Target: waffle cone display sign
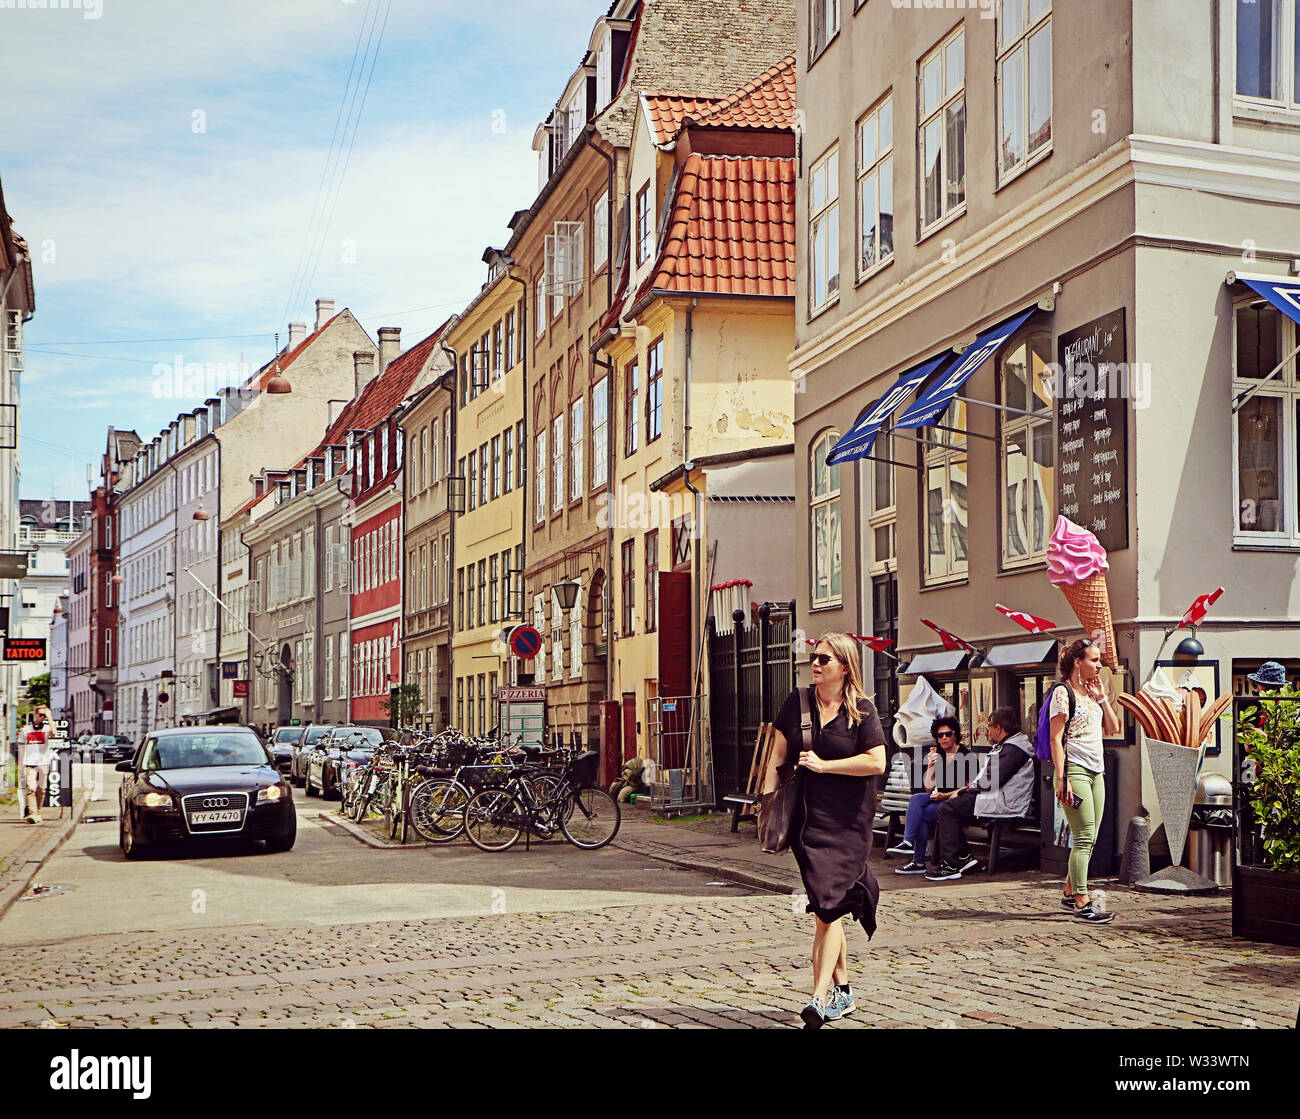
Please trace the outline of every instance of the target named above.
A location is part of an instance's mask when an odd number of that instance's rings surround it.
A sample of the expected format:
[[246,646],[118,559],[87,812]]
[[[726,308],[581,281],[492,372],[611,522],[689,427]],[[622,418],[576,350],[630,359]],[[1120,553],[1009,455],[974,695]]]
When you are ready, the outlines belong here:
[[1094,534],[1060,515],[1049,543],[1047,556],[1049,579],[1061,591],[1089,638],[1100,650],[1103,664],[1111,668],[1119,668],[1106,576],[1109,566],[1106,551]]

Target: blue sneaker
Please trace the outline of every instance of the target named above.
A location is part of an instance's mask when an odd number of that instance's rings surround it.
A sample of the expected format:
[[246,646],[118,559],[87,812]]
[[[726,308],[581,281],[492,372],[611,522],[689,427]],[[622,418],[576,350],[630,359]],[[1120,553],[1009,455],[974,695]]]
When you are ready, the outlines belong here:
[[856,1006],[851,989],[833,986],[826,1004],[825,1021],[835,1021],[856,1010]]
[[820,1029],[827,1019],[827,1005],[820,995],[813,997],[807,1005],[801,1010],[800,1015],[805,1025],[804,1029]]

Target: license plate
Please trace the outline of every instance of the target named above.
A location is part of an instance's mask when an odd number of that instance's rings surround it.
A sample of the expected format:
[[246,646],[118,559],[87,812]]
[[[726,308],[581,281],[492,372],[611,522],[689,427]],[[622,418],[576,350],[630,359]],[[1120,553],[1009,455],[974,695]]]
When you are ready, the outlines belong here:
[[195,825],[221,823],[238,823],[241,816],[240,810],[222,810],[218,811],[210,811],[194,812],[190,814],[190,824]]

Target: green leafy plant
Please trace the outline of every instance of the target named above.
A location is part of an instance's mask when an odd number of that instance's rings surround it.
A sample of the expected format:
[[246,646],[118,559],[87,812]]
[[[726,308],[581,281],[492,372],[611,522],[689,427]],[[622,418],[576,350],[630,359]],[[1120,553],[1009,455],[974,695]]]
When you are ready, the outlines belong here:
[[1242,710],[1236,733],[1247,756],[1243,778],[1252,815],[1260,831],[1263,851],[1268,865],[1273,870],[1300,872],[1300,688],[1289,685],[1272,693],[1277,701],[1263,701]]
[[406,684],[392,690],[390,697],[381,701],[380,705],[390,717],[390,721],[396,726],[407,726],[422,709],[422,698],[419,686],[415,684]]

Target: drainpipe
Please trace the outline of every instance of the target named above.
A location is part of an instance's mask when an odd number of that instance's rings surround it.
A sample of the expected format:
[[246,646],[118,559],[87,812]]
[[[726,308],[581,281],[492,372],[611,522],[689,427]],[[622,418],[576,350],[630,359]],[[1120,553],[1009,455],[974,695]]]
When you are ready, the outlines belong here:
[[595,143],[595,130],[587,130],[586,137],[588,147],[605,161],[607,165],[607,258],[606,276],[607,296],[606,307],[612,306],[613,298],[613,262],[611,249],[617,232],[614,227],[614,206],[615,166],[613,157]]
[[[456,315],[444,329],[440,346],[451,362],[451,370],[443,376],[443,385],[448,389],[451,405],[449,413],[451,418],[451,453],[445,478],[450,478],[454,469],[458,447],[458,419],[459,403],[457,392],[459,369],[459,354],[445,340],[446,335],[461,317]],[[447,651],[448,659],[449,715],[448,722],[451,723],[452,709],[450,691],[454,683],[454,637],[455,631],[454,586],[448,585]],[[457,514],[450,514],[449,543],[452,555],[451,574],[453,581],[456,575],[455,546]]]
[[[522,372],[523,386],[522,417],[524,443],[516,448],[517,461],[528,462],[530,431],[528,422],[529,388],[528,376],[529,364],[529,349],[534,342],[528,323],[528,282],[507,270],[505,274],[507,279],[520,285],[522,297],[520,303],[521,311],[518,338],[523,366]],[[528,493],[528,481],[530,472],[525,464],[523,485],[518,487],[522,492],[523,515],[521,539],[523,550],[519,572],[520,586],[520,623],[527,620],[526,600],[523,572],[527,565],[528,537],[531,526]]]
[[[592,363],[606,370],[609,381],[609,391],[607,395],[607,442],[606,505],[607,518],[606,539],[606,581],[602,593],[604,600],[601,604],[602,618],[606,631],[606,692],[615,683],[614,668],[614,630],[612,610],[607,612],[606,603],[612,603],[613,585],[613,567],[614,519],[617,506],[614,491],[615,464],[614,423],[614,398],[615,382],[613,364],[611,360],[598,356],[602,345],[592,355]],[[606,699],[614,699],[608,693]]]
[[[693,315],[698,306],[698,299],[693,299],[686,312],[684,379],[684,435],[682,468],[685,486],[694,496],[693,535],[693,572],[694,594],[696,606],[702,613],[706,608],[701,604],[700,583],[702,575],[702,558],[700,548],[702,532],[701,516],[702,508],[702,496],[689,477],[693,469],[690,446],[691,422],[691,397],[693,362]],[[696,690],[699,686],[699,665],[702,660],[701,650],[693,649],[696,657]],[[696,634],[700,629],[702,618],[692,624],[692,642],[696,642]]]

